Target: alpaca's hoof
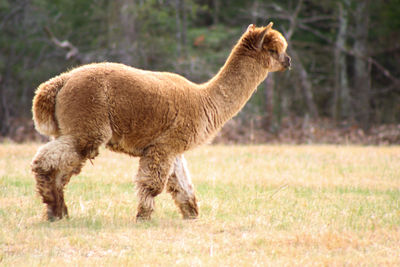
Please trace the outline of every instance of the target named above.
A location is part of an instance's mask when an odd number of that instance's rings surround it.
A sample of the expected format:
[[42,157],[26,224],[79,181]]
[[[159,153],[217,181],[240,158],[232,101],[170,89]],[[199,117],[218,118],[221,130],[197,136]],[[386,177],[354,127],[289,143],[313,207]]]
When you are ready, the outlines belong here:
[[65,204],[62,207],[58,208],[47,206],[47,209],[44,215],[44,217],[47,221],[52,222],[63,219],[64,218],[69,218],[68,214],[68,210]]
[[44,219],[50,222],[53,222],[61,219],[61,217],[54,214],[54,212],[50,209],[49,209],[44,213],[43,217]]
[[152,210],[148,210],[142,209],[139,211],[138,212],[136,216],[136,222],[147,221],[148,221],[152,218],[151,217]]
[[183,215],[183,219],[186,220],[193,220],[197,219],[198,215],[199,214],[195,214],[191,215]]
[[143,216],[138,214],[136,217],[136,222],[145,222],[150,220],[151,218],[151,216]]
[[186,202],[185,204],[180,206],[181,214],[182,212],[183,219],[195,219],[198,217],[199,213],[197,203],[195,199],[194,200]]

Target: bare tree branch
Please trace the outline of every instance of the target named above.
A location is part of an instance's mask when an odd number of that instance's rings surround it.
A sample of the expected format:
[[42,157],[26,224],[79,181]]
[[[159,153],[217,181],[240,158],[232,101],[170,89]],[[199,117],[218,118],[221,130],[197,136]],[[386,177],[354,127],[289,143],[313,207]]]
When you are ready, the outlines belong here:
[[400,79],[397,78],[392,75],[388,69],[387,69],[374,59],[372,57],[368,57],[367,59],[369,63],[373,64],[376,68],[380,70],[384,76],[385,76],[397,85],[400,86]]
[[286,33],[286,39],[289,41],[291,38],[295,30],[297,23],[298,15],[301,9],[303,2],[303,0],[299,0],[295,10],[294,11],[292,15],[292,16],[289,17],[289,20],[290,24],[289,29]]
[[66,58],[68,60],[73,58],[79,60],[77,61],[82,62],[82,57],[77,47],[75,46],[67,40],[61,41],[57,38],[55,36],[46,25],[43,29],[50,40],[57,46],[62,48],[67,51]]

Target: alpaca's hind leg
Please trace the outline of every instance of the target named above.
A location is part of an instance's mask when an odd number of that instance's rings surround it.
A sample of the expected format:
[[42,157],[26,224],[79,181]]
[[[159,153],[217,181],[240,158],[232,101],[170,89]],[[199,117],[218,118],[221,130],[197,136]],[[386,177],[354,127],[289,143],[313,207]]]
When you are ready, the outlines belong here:
[[186,165],[186,161],[183,155],[181,155],[175,158],[173,171],[171,175],[168,180],[167,186],[167,190],[172,196],[182,215],[184,219],[195,219],[198,215],[198,210],[197,201],[195,196],[194,189],[190,176],[190,174]]
[[58,175],[54,172],[50,172],[44,173],[39,172],[35,172],[35,176],[37,184],[36,183],[38,193],[41,195],[43,201],[46,205],[47,209],[45,215],[46,219],[52,221],[56,219],[60,219],[64,217],[64,216],[68,216],[68,210],[64,200],[64,196],[63,187],[58,186],[56,182]]
[[139,168],[138,173],[136,177],[136,183],[139,203],[136,218],[138,220],[149,220],[154,209],[154,198],[163,191],[166,183],[167,179],[171,172],[173,163],[173,158],[161,153],[154,151],[148,151],[145,156],[140,159],[139,164]]
[[71,175],[79,173],[85,160],[75,149],[75,143],[72,137],[68,136],[62,136],[46,144],[39,149],[32,162],[31,167],[36,179],[36,186],[38,191],[47,207],[46,218],[50,220],[60,219],[69,214],[64,200],[64,186],[69,182]]

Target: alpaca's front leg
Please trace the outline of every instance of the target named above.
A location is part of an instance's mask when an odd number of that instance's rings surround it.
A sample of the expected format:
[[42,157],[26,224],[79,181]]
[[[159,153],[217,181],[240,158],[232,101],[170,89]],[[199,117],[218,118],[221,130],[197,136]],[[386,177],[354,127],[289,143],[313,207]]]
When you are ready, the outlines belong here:
[[198,215],[198,209],[197,202],[194,191],[194,187],[191,180],[189,171],[187,167],[186,161],[183,155],[179,155],[181,156],[176,157],[174,163],[174,168],[172,173],[168,180],[167,189],[169,193],[171,193],[176,205],[178,206],[184,219],[195,219]]
[[168,177],[172,170],[173,161],[173,157],[168,156],[164,154],[154,151],[148,151],[145,157],[142,157],[139,162],[139,168],[138,173],[136,179],[136,183],[139,203],[136,218],[138,220],[149,220],[154,209],[154,198],[163,191]]

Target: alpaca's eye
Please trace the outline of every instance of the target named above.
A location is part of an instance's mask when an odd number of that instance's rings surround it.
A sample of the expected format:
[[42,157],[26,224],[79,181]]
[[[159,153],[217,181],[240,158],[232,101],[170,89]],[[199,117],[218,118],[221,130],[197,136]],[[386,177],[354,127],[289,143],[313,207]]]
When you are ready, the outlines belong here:
[[276,53],[278,52],[274,49],[269,49],[268,51],[271,53]]

